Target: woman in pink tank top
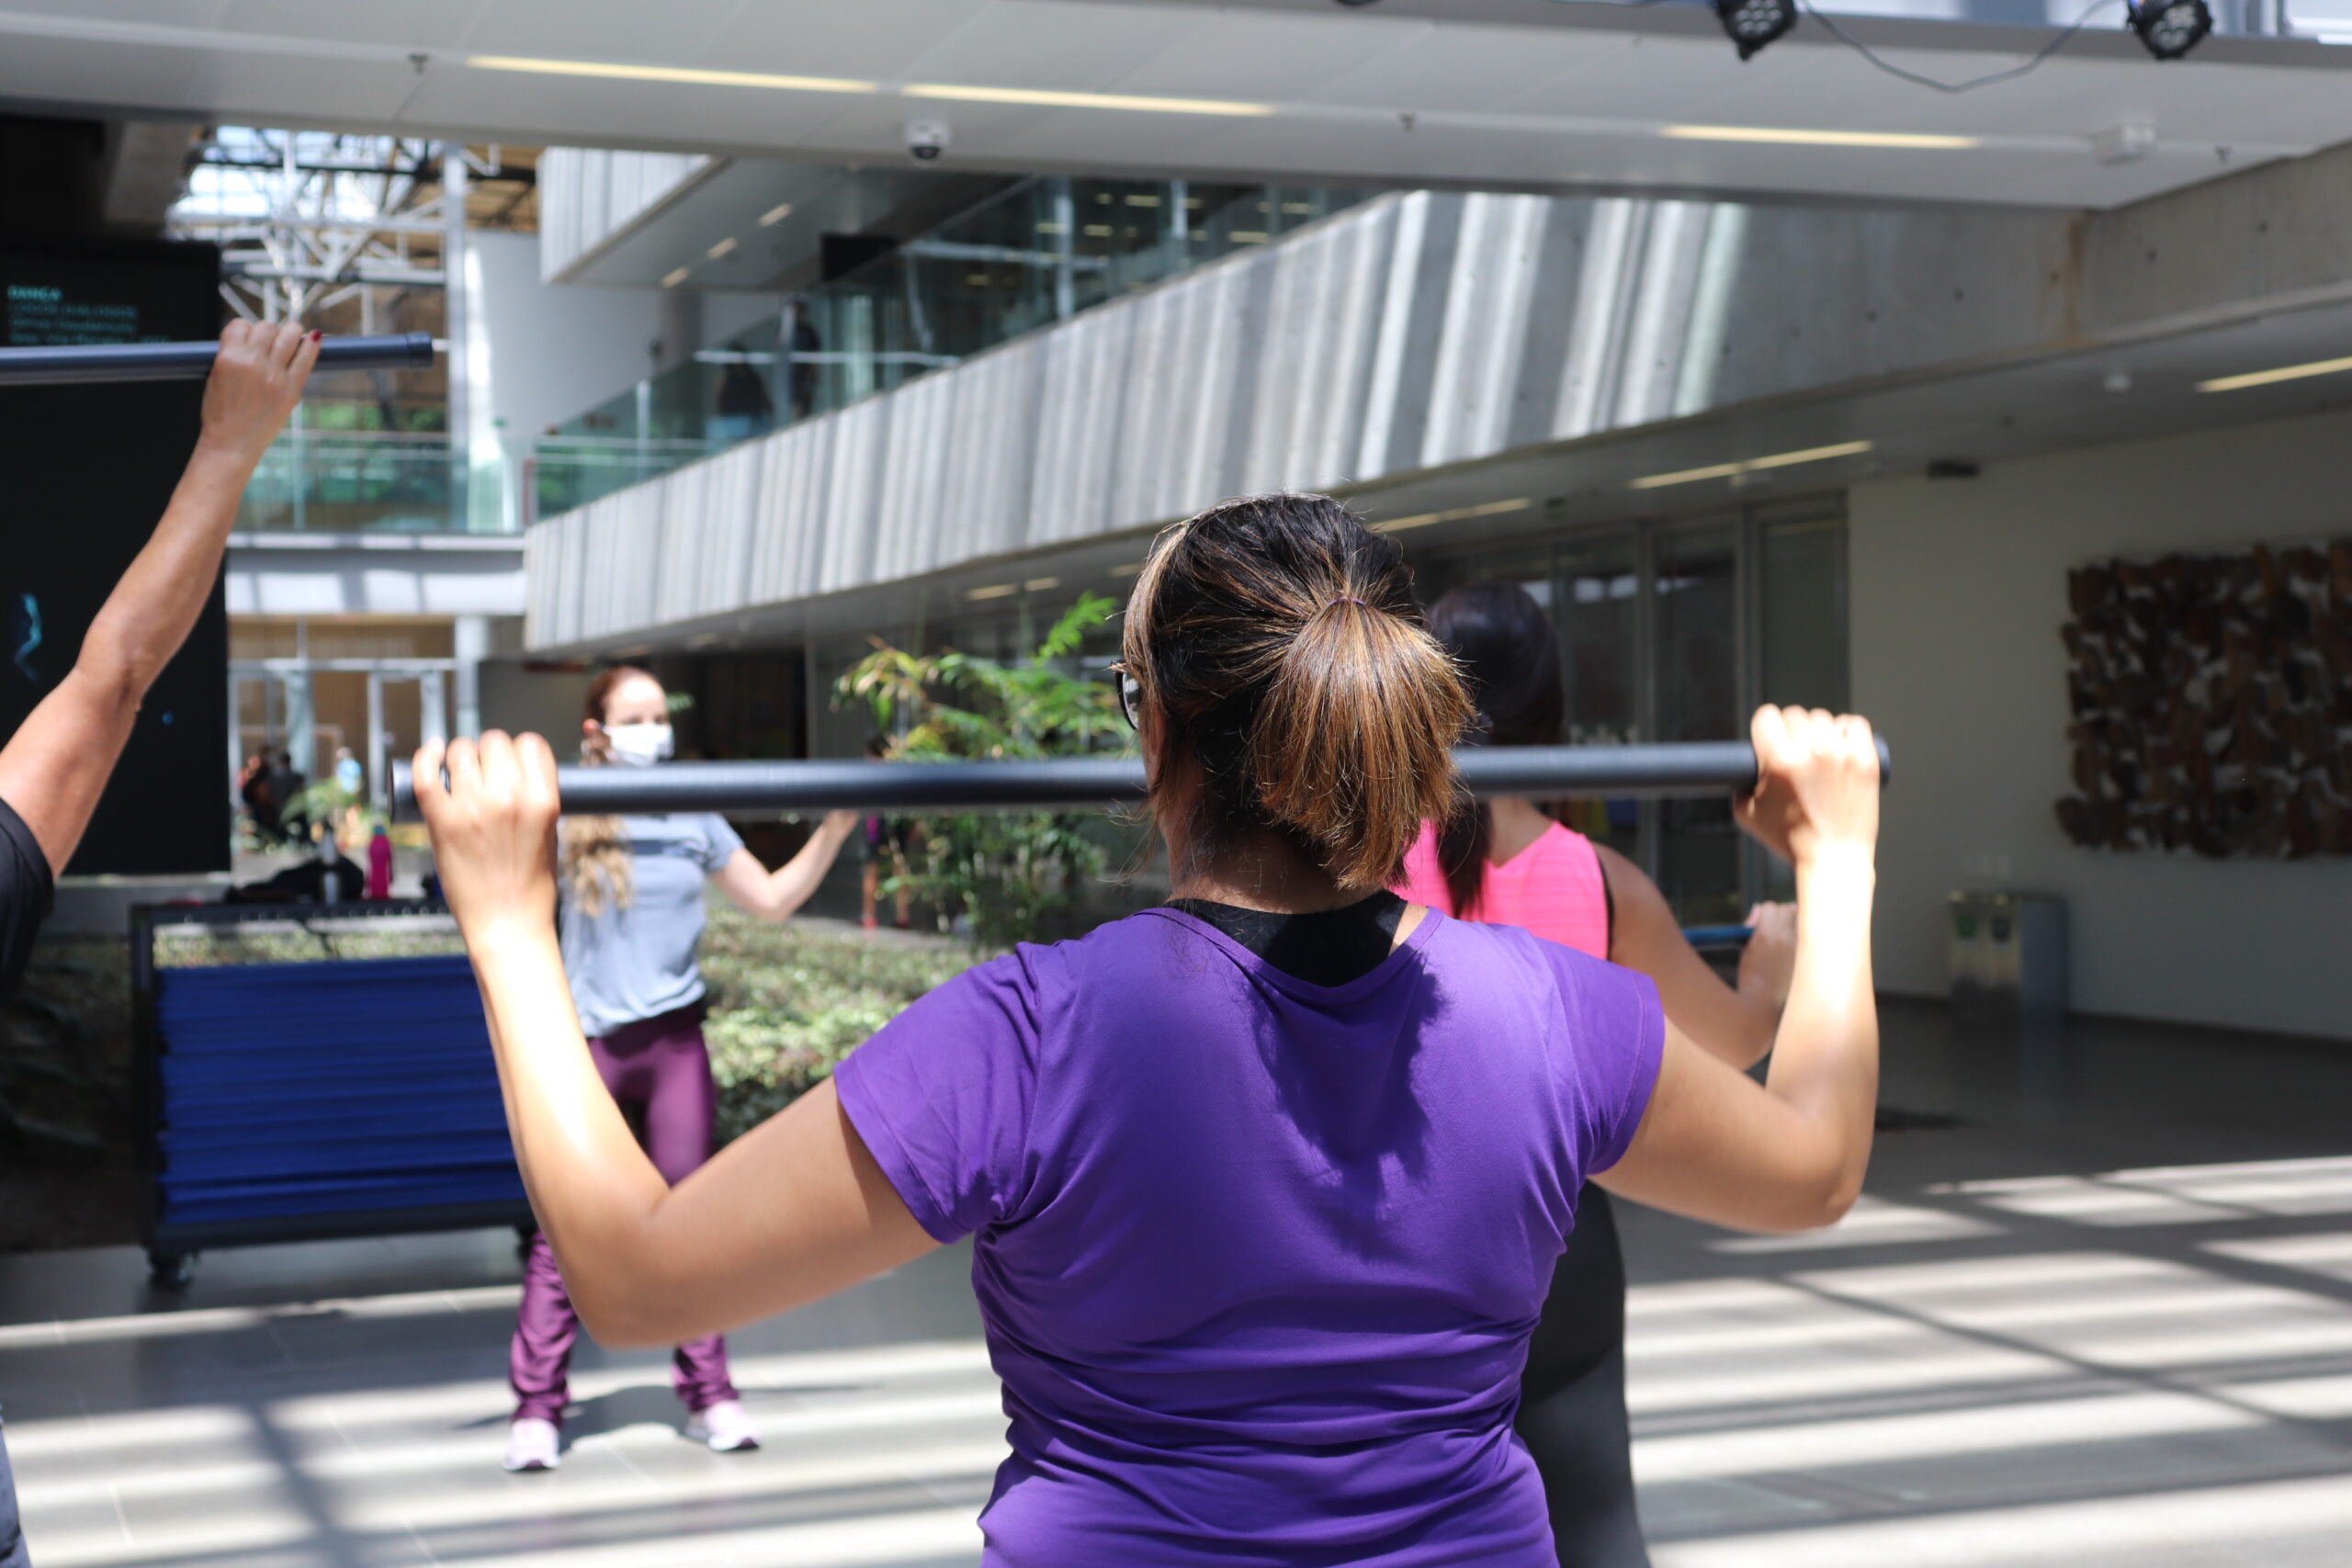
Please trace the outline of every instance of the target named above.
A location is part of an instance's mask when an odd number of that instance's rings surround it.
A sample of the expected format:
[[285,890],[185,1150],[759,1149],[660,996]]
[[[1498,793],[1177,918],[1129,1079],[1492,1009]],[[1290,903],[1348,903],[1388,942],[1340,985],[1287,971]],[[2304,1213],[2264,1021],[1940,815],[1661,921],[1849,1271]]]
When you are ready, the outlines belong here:
[[[1678,921],[1655,883],[1631,862],[1552,819],[1527,799],[1496,799],[1440,826],[1428,823],[1407,856],[1401,896],[1461,919],[1507,925],[1645,973],[1656,983],[1666,1015],[1699,1045],[1745,1069],[1769,1052],[1788,989],[1794,952],[1793,908],[1769,904],[1750,913],[1756,933],[1743,952],[1737,988],[1726,986],[1682,937]],[[1634,1503],[1624,1390],[1624,1268],[1609,1199],[1588,1185],[1529,1351],[1516,1428],[1543,1474],[1562,1568],[1648,1568]],[[1487,745],[1557,745],[1565,723],[1559,644],[1543,608],[1518,585],[1493,581],[1454,589],[1430,610],[1430,627],[1464,668]]]

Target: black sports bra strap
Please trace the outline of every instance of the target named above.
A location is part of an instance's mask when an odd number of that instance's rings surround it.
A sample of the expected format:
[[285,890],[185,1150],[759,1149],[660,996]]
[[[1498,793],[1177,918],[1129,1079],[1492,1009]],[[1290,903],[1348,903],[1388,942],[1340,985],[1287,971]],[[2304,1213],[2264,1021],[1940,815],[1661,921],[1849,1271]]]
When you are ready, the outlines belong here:
[[1381,891],[1345,908],[1298,914],[1283,914],[1191,898],[1169,900],[1168,907],[1210,924],[1274,968],[1310,984],[1331,987],[1348,984],[1376,968],[1390,954],[1407,902],[1392,892]]

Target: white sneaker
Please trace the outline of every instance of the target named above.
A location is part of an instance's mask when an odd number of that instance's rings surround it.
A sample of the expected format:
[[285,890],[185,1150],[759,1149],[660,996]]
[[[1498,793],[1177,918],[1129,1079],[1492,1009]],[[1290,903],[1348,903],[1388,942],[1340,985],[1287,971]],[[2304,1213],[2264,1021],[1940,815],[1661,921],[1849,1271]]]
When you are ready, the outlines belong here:
[[559,1427],[553,1423],[543,1418],[517,1417],[511,1422],[503,1468],[510,1472],[554,1471],[560,1463]]
[[723,1400],[690,1416],[684,1433],[691,1439],[703,1442],[714,1452],[726,1452],[756,1450],[761,1444],[761,1432],[738,1400]]

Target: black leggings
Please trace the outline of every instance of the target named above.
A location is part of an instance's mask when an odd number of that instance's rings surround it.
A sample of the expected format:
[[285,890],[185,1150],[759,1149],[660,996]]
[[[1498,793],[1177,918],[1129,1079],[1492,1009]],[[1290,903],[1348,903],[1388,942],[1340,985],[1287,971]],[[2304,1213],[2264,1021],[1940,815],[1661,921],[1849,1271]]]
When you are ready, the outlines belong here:
[[1563,1568],[1649,1568],[1636,1510],[1630,1461],[1630,1434],[1624,1391],[1624,1265],[1610,1201],[1600,1189],[1588,1185],[1579,1196],[1576,1222],[1531,1342],[1516,1428],[1544,1480],[1558,1560]]
[[0,1568],[29,1568],[29,1561],[21,1534],[17,1504],[4,1440],[0,1440]]

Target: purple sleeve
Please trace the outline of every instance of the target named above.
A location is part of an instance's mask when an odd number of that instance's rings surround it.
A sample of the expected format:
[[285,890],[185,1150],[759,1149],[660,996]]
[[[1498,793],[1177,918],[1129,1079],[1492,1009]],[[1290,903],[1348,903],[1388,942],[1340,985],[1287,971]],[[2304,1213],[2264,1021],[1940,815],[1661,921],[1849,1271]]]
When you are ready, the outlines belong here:
[[841,1103],[863,1141],[914,1217],[933,1238],[944,1244],[1009,1215],[1020,1199],[1035,1073],[1037,1032],[1034,978],[1018,952],[967,971],[922,997],[842,1061],[833,1076]]
[[1645,975],[1547,942],[1541,944],[1553,965],[1566,1013],[1569,1048],[1561,1078],[1562,1104],[1577,1134],[1586,1179],[1609,1169],[1625,1155],[1648,1105],[1662,1061],[1665,1020],[1655,984]]

